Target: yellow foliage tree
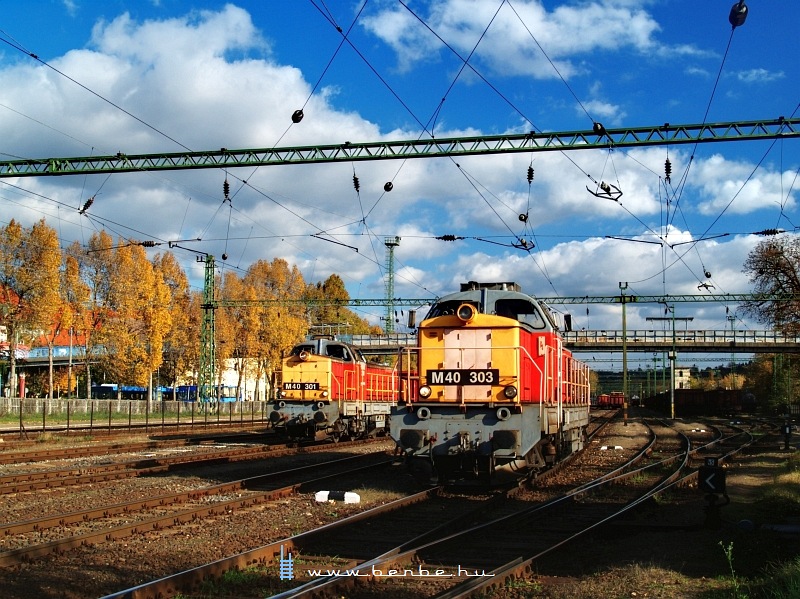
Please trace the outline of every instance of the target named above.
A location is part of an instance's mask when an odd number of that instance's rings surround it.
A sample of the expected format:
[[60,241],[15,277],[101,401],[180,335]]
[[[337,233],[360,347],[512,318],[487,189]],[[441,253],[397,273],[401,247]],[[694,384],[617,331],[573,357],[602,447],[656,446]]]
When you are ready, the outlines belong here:
[[[256,337],[252,342],[252,355],[256,362],[256,378],[264,381],[269,394],[276,384],[276,373],[279,369],[282,356],[303,338],[308,328],[308,323],[303,306],[297,303],[303,296],[306,285],[297,266],[290,267],[287,261],[277,258],[270,262],[260,260],[251,265],[244,278],[244,283],[255,293],[255,297],[260,300],[269,300],[259,306]],[[256,396],[255,399],[267,399]]]
[[192,328],[192,300],[186,275],[172,252],[157,254],[153,260],[154,269],[160,276],[169,290],[168,309],[171,319],[170,326],[164,338],[164,354],[159,379],[175,388],[186,373],[193,370],[193,357],[197,354],[191,350],[199,337],[199,317]]
[[126,245],[122,241],[117,248],[111,251],[108,262],[109,286],[106,308],[108,312],[104,326],[100,332],[103,348],[103,367],[116,383],[152,387],[152,374],[162,363],[164,338],[168,335],[171,322],[169,288],[164,281],[161,272],[156,270],[148,260],[144,249],[137,245]]
[[[24,228],[12,218],[8,225],[0,230],[0,316],[6,328],[9,342],[10,378],[12,385],[12,393],[17,390],[16,363],[17,343],[20,338],[31,339],[43,332],[49,334],[54,315],[59,311],[59,272],[61,256],[56,232],[41,219],[30,228]],[[52,394],[52,363],[49,393]]]

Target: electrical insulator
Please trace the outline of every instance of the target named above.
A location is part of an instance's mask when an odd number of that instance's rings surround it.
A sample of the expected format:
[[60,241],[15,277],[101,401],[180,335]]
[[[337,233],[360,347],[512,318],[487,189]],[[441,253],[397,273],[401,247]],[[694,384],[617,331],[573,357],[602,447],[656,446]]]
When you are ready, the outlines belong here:
[[534,178],[534,170],[532,166],[529,166],[527,170],[527,180],[530,186]]
[[454,235],[450,234],[440,236],[436,237],[437,240],[450,241],[454,241],[458,238]]
[[754,233],[754,234],[759,235],[767,236],[772,235],[777,235],[777,234],[785,232],[785,231],[780,229],[776,229],[772,228],[774,229],[767,229],[760,231]]
[[230,186],[228,180],[226,179],[223,184],[223,189],[224,197],[227,199],[229,196]]
[[299,109],[294,111],[291,118],[292,122],[296,124],[302,121],[303,117],[304,117],[304,113],[302,109]]
[[138,243],[143,247],[155,247],[155,242],[153,241],[151,241],[147,240],[149,241],[145,241]]
[[359,192],[360,190],[360,183],[358,178],[354,173],[353,178],[353,182],[356,192]]
[[670,160],[667,158],[665,162],[665,179],[667,183],[671,183],[671,176],[672,168]]
[[94,196],[91,196],[85,203],[83,207],[79,210],[79,214],[84,214],[93,203],[94,201]]
[[740,0],[733,5],[729,14],[729,22],[734,29],[739,26],[743,25],[747,17],[748,12],[748,8],[743,0]]
[[389,192],[392,191],[393,187],[393,183],[391,182],[386,182],[384,185],[384,190],[385,192]]

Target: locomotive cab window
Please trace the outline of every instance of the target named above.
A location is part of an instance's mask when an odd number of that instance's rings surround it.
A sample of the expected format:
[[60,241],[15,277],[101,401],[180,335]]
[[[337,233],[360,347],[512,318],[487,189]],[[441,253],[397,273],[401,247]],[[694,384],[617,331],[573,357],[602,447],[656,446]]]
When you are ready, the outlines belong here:
[[291,351],[291,355],[298,356],[301,352],[305,352],[311,354],[316,353],[315,349],[316,349],[314,344],[305,344],[299,345],[294,347]]
[[495,302],[495,314],[505,317],[515,319],[530,326],[535,329],[544,329],[546,325],[545,321],[537,307],[530,302],[522,299],[515,298],[513,299],[500,299]]
[[353,361],[348,350],[345,346],[337,345],[330,345],[330,344],[326,346],[326,354],[330,357],[349,361]]

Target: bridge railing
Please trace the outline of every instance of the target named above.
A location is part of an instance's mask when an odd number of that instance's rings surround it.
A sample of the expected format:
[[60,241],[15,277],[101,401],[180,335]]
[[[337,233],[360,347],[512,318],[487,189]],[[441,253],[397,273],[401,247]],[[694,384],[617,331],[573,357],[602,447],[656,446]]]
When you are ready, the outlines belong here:
[[[728,330],[675,330],[674,335],[675,343],[684,344],[688,343],[695,344],[721,345],[733,343],[737,345],[762,343],[769,344],[783,344],[800,343],[800,336],[790,335],[775,331],[755,330],[734,331]],[[619,330],[583,330],[564,333],[564,343],[619,344],[623,339],[623,332]],[[639,330],[626,330],[625,340],[630,343],[649,343],[667,345],[671,344],[673,340],[673,330]]]

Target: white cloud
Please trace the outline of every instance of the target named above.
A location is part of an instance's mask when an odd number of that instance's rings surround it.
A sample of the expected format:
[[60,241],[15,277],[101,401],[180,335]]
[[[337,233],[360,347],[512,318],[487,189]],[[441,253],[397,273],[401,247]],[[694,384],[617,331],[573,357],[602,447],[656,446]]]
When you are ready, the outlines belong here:
[[[341,275],[355,297],[380,297],[384,294],[385,235],[400,235],[395,283],[400,298],[448,293],[467,280],[514,280],[538,295],[609,295],[618,293],[618,282],[628,281],[635,293],[694,293],[707,281],[719,292],[746,292],[740,266],[757,240],[721,221],[710,233],[731,232],[730,237],[672,248],[668,244],[699,238],[719,214],[767,215],[773,224],[781,210],[794,211],[794,168],[789,159],[781,169],[701,151],[683,145],[667,148],[607,149],[273,167],[6,180],[60,204],[0,185],[2,211],[30,223],[46,214],[64,240],[86,240],[101,225],[123,238],[170,240],[201,237],[203,241],[182,244],[197,251],[229,255],[226,269],[277,256],[299,266],[308,280],[318,281],[333,273]],[[53,59],[52,65],[182,144],[197,150],[302,145],[417,138],[420,132],[362,116],[380,102],[368,98],[360,105],[350,101],[360,89],[358,79],[326,77],[312,96],[313,75],[277,56],[249,12],[230,5],[215,12],[195,12],[179,18],[139,21],[128,15],[96,24],[89,44]],[[42,65],[0,63],[0,152],[26,157],[177,151],[178,145]],[[574,3],[548,11],[538,1],[512,3],[566,76],[589,70],[594,55],[627,52],[660,54],[659,27],[638,2]],[[506,4],[478,48],[479,65],[499,74],[551,77],[555,75]],[[405,68],[442,60],[446,51],[403,9],[394,4],[362,23],[394,48]],[[432,3],[428,21],[464,54],[475,44],[499,3],[452,1]],[[586,108],[609,125],[639,116],[641,100],[621,97],[611,83],[597,75],[588,85]],[[439,139],[483,133],[471,117],[492,112],[470,95],[466,118],[449,111],[436,124]],[[570,99],[538,96],[538,89],[525,87],[518,97],[547,116],[560,105],[571,118]],[[619,307],[592,307],[591,319],[616,325]],[[619,187],[623,194],[617,202],[592,195],[602,181]],[[497,130],[519,129],[519,113],[498,120]],[[184,266],[201,284],[202,270],[187,253]],[[227,176],[235,193],[230,204],[223,202],[222,183]],[[672,185],[663,185],[665,157],[672,162]],[[512,246],[521,239],[537,241],[531,252]],[[423,101],[435,96],[411,75]],[[77,210],[94,193],[97,199],[86,216]],[[303,105],[306,118],[292,126],[291,113]],[[667,245],[646,244],[666,229]],[[529,164],[536,170],[532,184],[525,179]],[[352,175],[360,177],[360,193],[353,188]],[[449,241],[434,239],[445,235],[465,238]],[[395,185],[390,193],[382,191],[387,180]],[[617,235],[640,241],[606,239]],[[680,183],[690,163],[688,182]]]
[[741,71],[736,74],[736,77],[741,81],[747,83],[760,83],[777,81],[786,77],[783,71],[776,72],[772,72],[766,69],[760,68],[756,68],[745,71]]
[[[580,56],[589,56],[592,52],[632,49],[638,52],[649,51],[658,45],[654,37],[660,28],[652,17],[633,2],[589,2],[573,5],[562,5],[549,12],[540,1],[517,2],[502,6],[496,17],[497,5],[479,0],[445,0],[431,4],[428,11],[419,15],[443,41],[453,48],[464,58],[477,46],[474,54],[495,73],[532,76],[538,78],[570,77],[584,68],[573,61]],[[407,69],[418,60],[430,60],[433,55],[449,52],[435,36],[419,26],[418,21],[404,8],[393,5],[361,20],[363,26],[394,49],[402,68]]]
[[724,212],[732,214],[746,214],[761,210],[778,211],[780,207],[793,208],[795,204],[794,195],[786,195],[792,187],[786,185],[793,176],[792,172],[782,175],[767,168],[755,170],[754,165],[741,161],[728,160],[719,154],[715,154],[704,161],[700,161],[696,166],[697,171],[693,184],[699,186],[704,200],[699,203],[700,213],[707,215],[716,215]]

